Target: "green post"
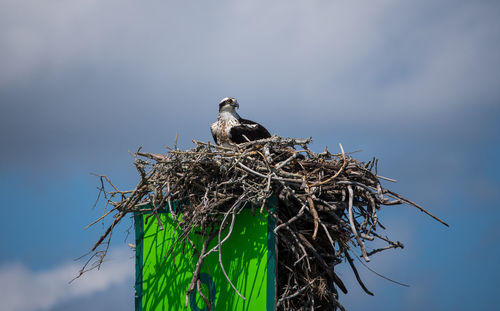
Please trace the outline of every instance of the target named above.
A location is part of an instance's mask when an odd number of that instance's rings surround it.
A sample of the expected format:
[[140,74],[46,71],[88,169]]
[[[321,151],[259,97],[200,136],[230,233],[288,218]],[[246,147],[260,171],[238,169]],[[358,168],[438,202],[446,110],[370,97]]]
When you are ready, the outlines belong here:
[[[211,302],[214,311],[241,310],[262,310],[271,311],[275,310],[276,273],[276,243],[273,231],[275,227],[274,219],[266,212],[253,215],[250,208],[246,208],[236,217],[232,234],[222,247],[222,260],[228,276],[239,291],[247,300],[240,298],[227,281],[220,266],[218,252],[214,252],[205,258],[201,272],[200,279],[203,285],[203,293]],[[169,213],[165,212],[159,214],[165,230],[159,230],[156,219],[152,216],[146,225],[145,220],[147,215],[135,213],[136,244],[136,296],[135,305],[136,311],[184,310],[185,297],[197,260],[190,247],[183,248],[180,243],[176,244],[171,254],[165,256],[179,233]],[[189,297],[189,304],[187,310],[209,310],[196,290]],[[192,232],[190,237],[200,249],[203,241],[200,235]],[[276,199],[271,197],[266,204],[269,210],[275,210]],[[210,248],[217,244],[217,237],[211,243]],[[223,236],[228,232],[223,231]]]

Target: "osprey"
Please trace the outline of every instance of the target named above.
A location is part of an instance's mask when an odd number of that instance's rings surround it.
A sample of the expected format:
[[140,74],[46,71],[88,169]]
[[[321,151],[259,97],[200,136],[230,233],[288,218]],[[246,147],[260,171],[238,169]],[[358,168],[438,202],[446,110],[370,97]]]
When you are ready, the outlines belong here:
[[225,97],[219,104],[219,114],[216,122],[211,124],[211,133],[216,144],[221,145],[228,145],[232,143],[237,144],[260,139],[271,137],[270,132],[261,125],[255,122],[241,118],[236,112],[234,108],[239,108],[239,104],[235,98]]

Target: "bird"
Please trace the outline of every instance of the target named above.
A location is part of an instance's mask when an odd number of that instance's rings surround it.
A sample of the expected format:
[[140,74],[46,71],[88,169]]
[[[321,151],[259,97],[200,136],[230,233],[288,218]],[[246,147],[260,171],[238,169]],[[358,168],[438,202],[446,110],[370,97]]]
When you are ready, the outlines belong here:
[[229,97],[224,97],[219,104],[219,113],[216,122],[212,123],[210,127],[213,138],[217,145],[226,145],[237,144],[272,137],[268,130],[258,123],[253,121],[241,118],[235,109],[239,107],[239,103],[235,98]]

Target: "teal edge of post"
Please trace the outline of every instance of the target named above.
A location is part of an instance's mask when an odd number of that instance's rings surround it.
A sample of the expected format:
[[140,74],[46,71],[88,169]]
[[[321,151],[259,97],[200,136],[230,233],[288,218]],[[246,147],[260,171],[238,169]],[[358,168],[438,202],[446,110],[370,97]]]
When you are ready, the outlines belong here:
[[[277,246],[274,231],[276,224],[274,217],[268,211],[268,223],[267,244],[268,254],[270,254],[267,266],[268,275],[267,280],[268,295],[267,296],[266,307],[267,311],[275,311],[276,293],[276,258],[276,252]],[[135,311],[143,311],[142,305],[143,265],[143,247],[144,225],[143,213],[134,213],[135,232],[136,244],[136,261],[135,266],[136,270],[135,297]],[[267,204],[269,211],[273,213],[277,211],[276,204],[276,197],[269,198]]]
[[135,232],[136,244],[136,261],[135,265],[136,271],[135,294],[135,311],[143,311],[142,305],[143,287],[143,238],[144,234],[143,219],[143,215],[139,213],[134,213]]

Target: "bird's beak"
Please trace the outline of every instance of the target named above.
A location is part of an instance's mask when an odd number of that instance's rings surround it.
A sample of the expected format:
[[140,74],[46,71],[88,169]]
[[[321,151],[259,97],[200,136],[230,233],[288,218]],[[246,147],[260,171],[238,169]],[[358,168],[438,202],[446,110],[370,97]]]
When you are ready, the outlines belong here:
[[235,108],[239,108],[239,105],[237,101],[235,101],[231,103],[231,106]]

